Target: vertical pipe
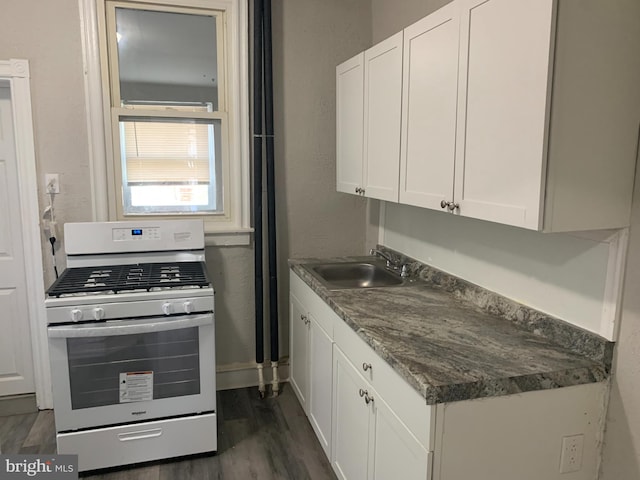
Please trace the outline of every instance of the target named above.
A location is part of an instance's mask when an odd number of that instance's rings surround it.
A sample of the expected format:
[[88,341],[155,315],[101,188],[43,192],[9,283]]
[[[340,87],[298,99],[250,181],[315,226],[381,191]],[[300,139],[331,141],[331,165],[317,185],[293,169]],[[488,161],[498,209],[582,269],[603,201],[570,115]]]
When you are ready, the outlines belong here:
[[277,363],[279,359],[278,328],[278,302],[277,279],[277,262],[275,186],[275,167],[274,140],[273,85],[272,50],[272,23],[271,0],[264,0],[264,64],[265,123],[266,145],[267,189],[267,211],[269,258],[269,283],[270,333],[270,348],[272,365],[274,369],[273,392],[276,396],[278,392],[277,375]]
[[262,222],[263,215],[262,196],[262,104],[263,75],[262,62],[263,47],[262,43],[263,35],[263,0],[254,0],[253,45],[253,110],[254,130],[253,135],[254,199],[254,250],[255,286],[255,325],[256,359],[259,375],[259,395],[264,398],[264,382],[262,374],[262,365],[264,361],[263,288],[263,250],[262,239],[263,235]]

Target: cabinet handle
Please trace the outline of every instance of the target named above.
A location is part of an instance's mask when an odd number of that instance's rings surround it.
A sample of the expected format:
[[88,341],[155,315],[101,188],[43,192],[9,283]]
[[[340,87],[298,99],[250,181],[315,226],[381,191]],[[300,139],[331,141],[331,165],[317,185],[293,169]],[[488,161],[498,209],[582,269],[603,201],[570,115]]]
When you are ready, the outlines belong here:
[[457,203],[451,202],[453,201],[448,202],[445,200],[441,200],[440,205],[442,209],[448,208],[448,210],[452,212],[457,209],[459,209],[459,204]]
[[307,316],[301,313],[300,318],[307,326],[310,322]]
[[368,395],[368,393],[365,393],[364,400],[365,398],[365,402],[368,406],[369,403],[373,403],[374,401],[374,400],[373,396]]
[[364,363],[363,362],[362,367],[365,372],[372,369],[372,365],[369,363]]
[[359,189],[361,190],[360,193],[362,195],[366,194],[365,193],[365,189]]
[[368,394],[368,392],[362,389],[359,389],[359,396],[362,397],[363,397]]

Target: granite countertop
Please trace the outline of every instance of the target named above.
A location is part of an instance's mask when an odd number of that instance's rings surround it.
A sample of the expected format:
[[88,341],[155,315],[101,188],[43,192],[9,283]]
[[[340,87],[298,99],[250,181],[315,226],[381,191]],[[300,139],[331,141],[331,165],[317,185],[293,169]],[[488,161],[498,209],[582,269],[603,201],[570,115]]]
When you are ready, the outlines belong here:
[[329,290],[308,271],[308,266],[318,262],[359,261],[364,257],[290,260],[291,269],[316,293],[375,351],[431,404],[510,394],[597,382],[606,379],[610,368],[612,344],[598,336],[541,313],[421,264],[414,264],[413,275],[415,279],[405,286],[355,289]]

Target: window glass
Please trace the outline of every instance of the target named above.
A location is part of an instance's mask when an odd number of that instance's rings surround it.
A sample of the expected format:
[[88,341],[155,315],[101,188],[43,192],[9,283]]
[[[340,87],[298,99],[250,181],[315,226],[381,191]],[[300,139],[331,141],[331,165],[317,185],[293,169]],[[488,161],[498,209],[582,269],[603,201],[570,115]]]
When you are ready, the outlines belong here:
[[216,213],[223,211],[220,151],[221,124],[220,120],[130,117],[123,117],[120,121],[120,129],[124,214],[138,214],[161,213],[169,211],[185,212]]
[[217,16],[131,9],[127,8],[115,8],[120,94],[121,105],[140,102],[162,102],[208,104],[213,106],[213,111],[218,110]]

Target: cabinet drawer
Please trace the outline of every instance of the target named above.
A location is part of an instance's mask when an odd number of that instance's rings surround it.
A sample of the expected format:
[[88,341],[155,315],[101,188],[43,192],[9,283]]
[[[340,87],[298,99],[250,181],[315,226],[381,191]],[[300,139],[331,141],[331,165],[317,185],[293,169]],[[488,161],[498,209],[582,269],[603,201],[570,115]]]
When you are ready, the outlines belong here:
[[426,400],[363,340],[343,320],[334,322],[334,339],[336,344],[342,350],[349,361],[356,369],[384,399],[391,409],[411,432],[427,450],[431,450],[432,440],[432,432],[434,409],[426,404]]

